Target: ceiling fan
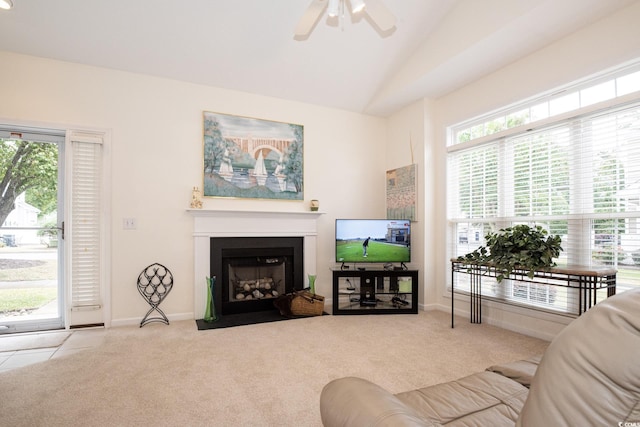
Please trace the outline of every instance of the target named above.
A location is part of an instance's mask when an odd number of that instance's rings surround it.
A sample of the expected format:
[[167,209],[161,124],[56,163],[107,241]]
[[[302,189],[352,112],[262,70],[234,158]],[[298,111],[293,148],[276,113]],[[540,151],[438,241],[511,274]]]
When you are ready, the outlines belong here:
[[294,32],[296,39],[304,39],[309,35],[326,9],[329,17],[338,17],[341,13],[344,14],[345,7],[351,5],[350,12],[354,15],[364,11],[371,19],[381,32],[387,32],[394,28],[396,21],[395,17],[383,3],[382,0],[312,0],[312,1],[297,25]]

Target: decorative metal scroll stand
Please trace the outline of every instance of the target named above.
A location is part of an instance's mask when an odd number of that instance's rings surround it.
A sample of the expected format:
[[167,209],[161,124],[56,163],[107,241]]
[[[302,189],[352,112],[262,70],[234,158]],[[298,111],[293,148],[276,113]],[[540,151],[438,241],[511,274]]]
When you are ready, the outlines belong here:
[[[173,286],[173,276],[169,269],[158,263],[154,263],[145,268],[138,277],[137,286],[139,292],[151,307],[140,323],[140,327],[152,322],[161,322],[169,325],[168,319],[159,306],[169,293]],[[155,311],[158,313],[159,317],[148,317]]]

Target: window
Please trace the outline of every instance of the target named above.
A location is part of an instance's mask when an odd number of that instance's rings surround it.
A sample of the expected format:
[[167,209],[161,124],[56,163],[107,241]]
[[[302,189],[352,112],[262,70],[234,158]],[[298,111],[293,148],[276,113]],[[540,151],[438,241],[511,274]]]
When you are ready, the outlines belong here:
[[[542,225],[551,233],[562,236],[563,251],[557,264],[597,266],[612,266],[618,269],[618,292],[640,285],[640,130],[640,101],[581,114],[578,105],[592,104],[612,96],[615,80],[600,81],[582,90],[566,92],[545,105],[539,104],[524,111],[519,106],[504,117],[544,117],[575,110],[575,116],[544,124],[537,128],[497,134],[495,139],[485,138],[448,146],[448,217],[452,235],[451,258],[465,254],[484,244],[485,233],[517,224]],[[544,308],[553,311],[575,313],[576,296],[568,294],[566,288],[525,284],[514,282],[497,287],[495,280],[484,278],[482,294],[511,302]],[[629,74],[619,79],[619,86],[640,88],[640,73],[635,72],[635,81],[629,80]],[[464,289],[467,284],[463,275],[457,275],[456,289]],[[461,134],[452,128],[452,139],[458,143]],[[498,123],[492,119],[481,123]]]
[[555,90],[548,95],[544,95],[532,101],[527,101],[515,107],[511,107],[459,125],[452,129],[454,136],[448,141],[449,145],[453,145],[470,141],[492,135],[498,132],[537,122],[545,119],[574,111],[601,102],[618,98],[640,91],[640,64],[633,64],[608,73],[580,84],[573,85],[569,87]]

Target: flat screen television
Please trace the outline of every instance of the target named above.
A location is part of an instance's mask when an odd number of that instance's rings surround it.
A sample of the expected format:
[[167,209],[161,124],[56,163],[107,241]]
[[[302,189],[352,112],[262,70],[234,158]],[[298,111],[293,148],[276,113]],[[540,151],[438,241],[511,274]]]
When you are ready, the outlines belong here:
[[336,219],[335,230],[335,246],[336,262],[345,263],[405,263],[411,261],[411,221],[395,219]]

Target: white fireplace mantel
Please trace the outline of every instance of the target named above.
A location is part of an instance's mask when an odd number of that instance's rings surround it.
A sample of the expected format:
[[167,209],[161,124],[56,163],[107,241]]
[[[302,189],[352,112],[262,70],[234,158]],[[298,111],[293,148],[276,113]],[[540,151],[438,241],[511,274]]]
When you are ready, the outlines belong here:
[[304,237],[304,278],[308,274],[316,274],[317,230],[317,218],[324,213],[308,211],[285,212],[277,211],[218,210],[200,209],[189,209],[186,211],[194,217],[194,269],[195,274],[194,293],[194,314],[196,319],[203,318],[206,302],[206,277],[210,277],[210,237]]

